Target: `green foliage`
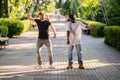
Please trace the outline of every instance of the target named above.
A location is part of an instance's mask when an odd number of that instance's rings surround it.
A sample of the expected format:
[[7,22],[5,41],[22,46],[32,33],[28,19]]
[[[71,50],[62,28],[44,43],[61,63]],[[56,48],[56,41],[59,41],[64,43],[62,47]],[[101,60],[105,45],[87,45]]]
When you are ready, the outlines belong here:
[[120,10],[120,0],[108,0],[108,4],[107,9],[108,16],[110,23],[110,25],[119,25],[120,27],[120,12],[119,14]]
[[8,4],[7,0],[0,0],[0,17],[8,17]]
[[101,7],[100,0],[86,0],[88,1],[84,0],[66,0],[65,3],[64,3],[62,8],[64,8],[62,10],[63,14],[68,14],[66,15],[71,14],[73,14],[77,16],[79,18],[80,17],[84,19],[92,20],[96,21],[95,20],[97,21],[98,20],[103,22],[104,21],[104,17],[102,11],[101,12]]
[[[82,13],[80,13],[80,17],[91,20],[95,20],[95,18],[99,12],[100,8],[100,5],[99,0],[89,0],[85,1],[87,0],[82,0],[81,3],[81,7],[78,9],[80,9]],[[83,13],[82,11],[83,9]]]
[[46,9],[43,10],[47,13],[54,13],[55,9],[56,11],[55,3],[50,2],[48,3],[47,4]]
[[19,21],[21,20],[7,18],[0,18],[0,26],[4,26],[1,28],[5,27],[3,28],[7,27],[9,29],[5,29],[6,32],[4,33],[6,34],[5,37],[7,35],[9,37],[16,37],[23,33],[24,33],[29,30],[33,28],[31,22],[27,20]]
[[95,37],[104,37],[104,28],[107,26],[104,24],[99,22],[86,20],[80,20],[87,25],[91,26],[92,28],[90,30],[90,34]]
[[91,33],[90,34],[96,37],[104,37],[104,28],[106,25],[101,23],[97,24],[93,24],[95,23],[91,24],[91,26],[95,26],[91,29]]
[[8,27],[3,25],[0,25],[0,37],[6,37],[8,34]]
[[62,14],[67,15],[71,14],[70,13],[70,2],[71,4],[70,0],[65,0],[67,1],[63,4],[62,9]]
[[8,37],[14,37],[19,36],[22,32],[24,27],[22,23],[20,21],[14,20],[12,22],[5,24],[8,26],[9,32]]
[[62,0],[58,0],[57,2],[56,0],[56,8],[61,8],[63,4],[62,5]]
[[24,26],[24,28],[22,32],[23,33],[24,33],[33,28],[32,23],[28,20],[25,20],[21,21]]
[[72,0],[70,6],[70,10],[71,14],[73,14],[77,16],[78,18],[78,9],[79,7],[78,6],[80,5],[79,0]]
[[112,19],[111,17],[109,21],[111,26],[112,25],[120,26],[120,17],[113,17]]
[[119,51],[120,49],[120,27],[118,26],[109,26],[105,28],[105,43],[118,49]]
[[0,19],[0,26],[1,24],[7,26],[8,28],[8,37],[15,37],[21,34],[23,30],[24,26],[19,20],[14,19],[10,19],[6,18],[7,19]]
[[20,18],[24,17],[25,14],[28,13],[29,9],[30,11],[30,7],[32,3],[31,1],[33,0],[15,0],[17,1],[12,0],[8,0],[8,5],[9,3],[8,7],[9,5],[9,17],[12,18]]

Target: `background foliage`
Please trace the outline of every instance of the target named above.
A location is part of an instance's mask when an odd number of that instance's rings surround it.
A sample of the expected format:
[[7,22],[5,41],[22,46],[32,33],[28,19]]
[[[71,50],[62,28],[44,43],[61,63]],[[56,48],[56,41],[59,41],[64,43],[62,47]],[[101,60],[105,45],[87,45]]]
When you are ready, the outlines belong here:
[[27,13],[31,13],[33,16],[40,11],[44,11],[48,13],[55,13],[56,10],[58,10],[62,13],[61,14],[68,16],[70,14],[74,14],[75,16],[80,18],[92,20],[102,22],[108,25],[120,25],[120,13],[119,15],[120,9],[120,0],[0,0],[0,6],[1,4],[0,11],[0,17],[9,17],[21,19],[26,19],[26,15]]
[[119,51],[120,49],[120,27],[118,26],[109,26],[105,28],[105,43],[118,49]]

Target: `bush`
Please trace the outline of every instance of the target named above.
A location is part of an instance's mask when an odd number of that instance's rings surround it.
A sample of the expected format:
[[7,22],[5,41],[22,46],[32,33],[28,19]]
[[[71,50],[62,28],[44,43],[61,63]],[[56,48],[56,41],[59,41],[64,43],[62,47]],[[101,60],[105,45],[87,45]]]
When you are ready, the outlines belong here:
[[119,51],[120,49],[120,27],[116,26],[109,26],[105,28],[105,42],[104,40],[105,43],[118,49]]
[[22,33],[24,26],[20,21],[16,21],[14,22],[9,25],[8,24],[9,32],[8,36],[10,37],[14,37],[18,36]]
[[79,20],[82,22],[87,25],[91,26],[92,28],[90,30],[90,34],[95,37],[103,37],[104,35],[104,27],[107,25],[99,22],[98,22],[86,20]]
[[91,35],[95,37],[104,37],[104,28],[106,25],[102,23],[98,22],[90,22],[89,25],[93,27],[90,32]]
[[7,26],[1,25],[0,26],[0,37],[6,37],[8,34],[8,30]]
[[14,19],[7,18],[3,19],[4,18],[0,19],[0,23],[3,25],[7,26],[8,28],[8,37],[14,37],[18,36],[22,33],[24,25],[18,20]]
[[32,27],[31,23],[27,20],[22,21],[15,19],[5,18],[1,18],[0,21],[0,25],[3,25],[8,27],[8,35],[6,36],[11,37],[16,37],[25,32],[32,28]]
[[111,18],[109,19],[110,25],[115,25],[120,26],[120,17],[113,17],[115,18]]
[[21,21],[24,26],[23,32],[24,34],[27,30],[28,31],[33,28],[32,23],[28,20],[25,20]]

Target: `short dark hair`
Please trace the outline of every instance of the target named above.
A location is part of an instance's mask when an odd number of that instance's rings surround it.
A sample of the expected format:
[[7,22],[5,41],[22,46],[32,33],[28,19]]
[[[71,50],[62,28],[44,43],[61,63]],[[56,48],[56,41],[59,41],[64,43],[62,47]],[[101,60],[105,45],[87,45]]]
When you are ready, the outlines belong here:
[[70,14],[72,15],[69,15],[69,17],[72,21],[74,23],[75,22],[75,18],[74,15]]
[[43,15],[44,13],[43,12],[39,12],[39,15]]
[[69,14],[69,18],[73,19],[74,17],[75,16],[71,14],[70,16]]

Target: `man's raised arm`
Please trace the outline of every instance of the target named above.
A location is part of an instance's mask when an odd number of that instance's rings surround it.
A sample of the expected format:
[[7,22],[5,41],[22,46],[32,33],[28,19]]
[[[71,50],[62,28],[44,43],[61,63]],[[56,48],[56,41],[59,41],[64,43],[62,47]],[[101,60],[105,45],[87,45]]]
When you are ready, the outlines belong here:
[[29,14],[27,14],[27,16],[30,21],[34,21],[34,18]]

